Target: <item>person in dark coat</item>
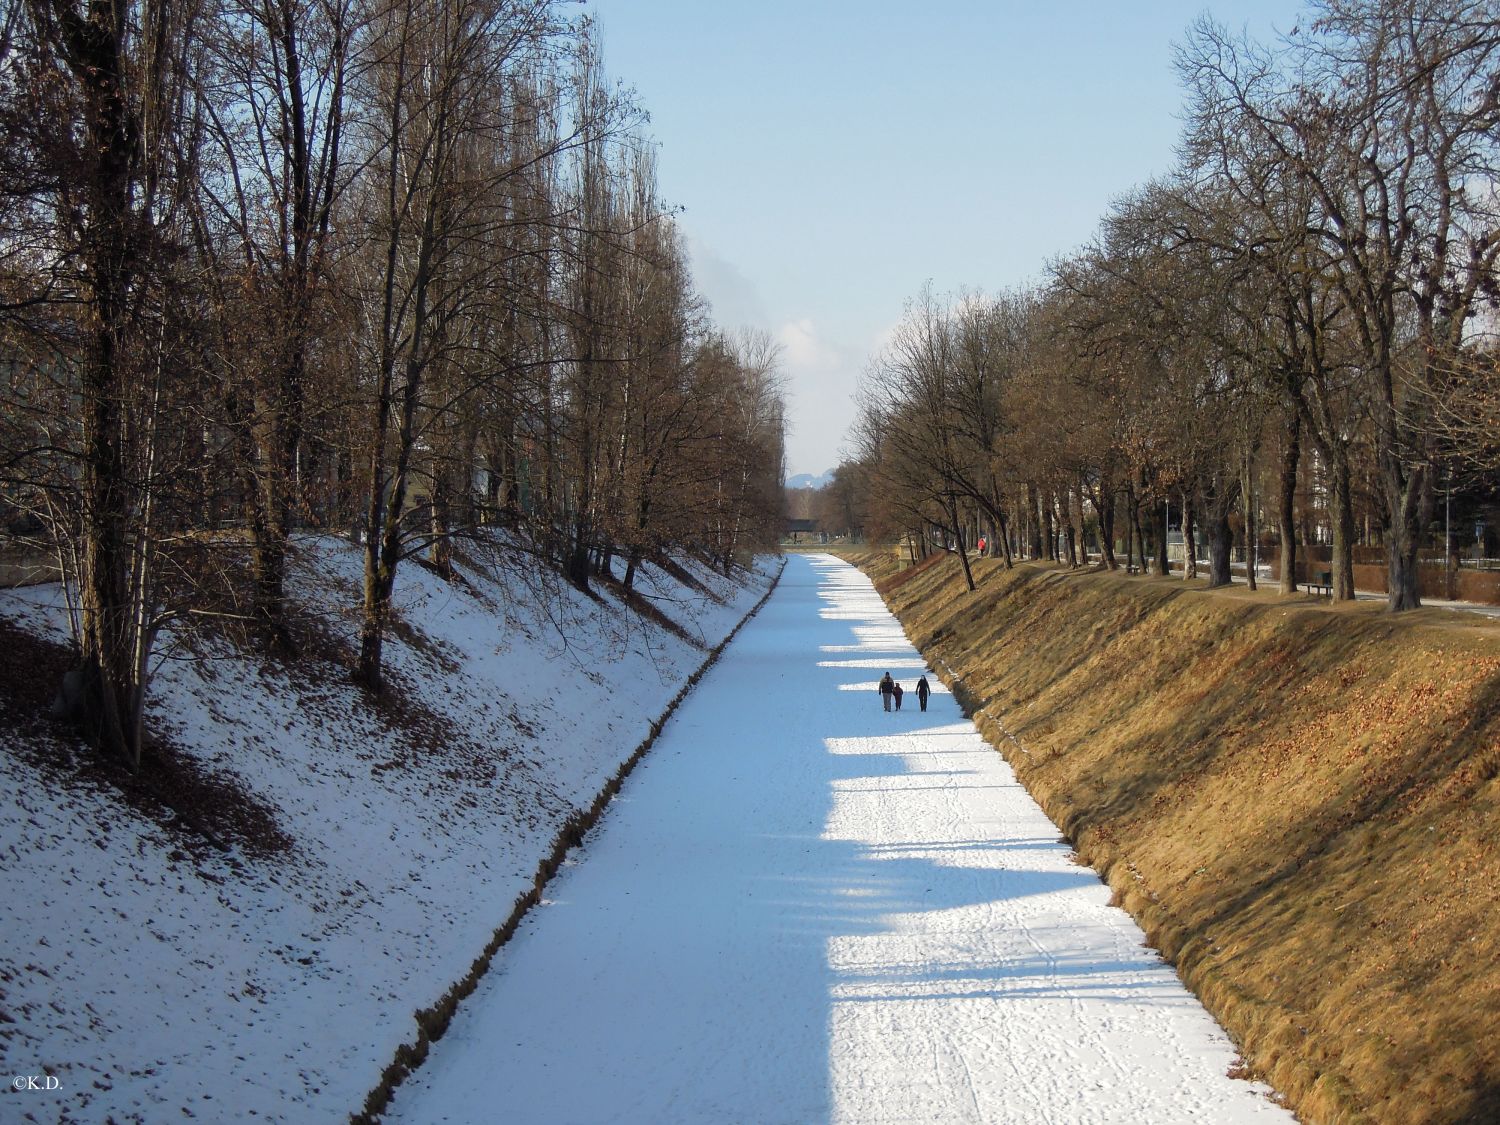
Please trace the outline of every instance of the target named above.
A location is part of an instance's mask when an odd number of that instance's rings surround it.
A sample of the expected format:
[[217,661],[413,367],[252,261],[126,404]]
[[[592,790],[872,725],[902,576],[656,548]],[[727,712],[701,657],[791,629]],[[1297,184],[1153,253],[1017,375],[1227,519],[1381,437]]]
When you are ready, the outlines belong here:
[[890,712],[892,708],[892,699],[894,687],[894,681],[888,671],[880,681],[878,688],[882,698],[884,711]]
[[924,674],[917,683],[916,690],[921,712],[927,711],[927,705],[930,693],[930,686]]
[[899,682],[893,683],[893,697],[896,711],[900,711],[903,697],[903,688]]

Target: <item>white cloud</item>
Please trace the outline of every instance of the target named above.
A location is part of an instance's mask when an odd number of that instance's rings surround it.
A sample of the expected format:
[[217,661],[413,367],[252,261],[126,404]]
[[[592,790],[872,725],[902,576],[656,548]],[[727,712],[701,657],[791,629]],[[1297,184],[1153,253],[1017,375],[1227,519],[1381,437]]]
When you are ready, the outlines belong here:
[[858,372],[868,357],[860,349],[826,337],[811,317],[802,317],[782,323],[774,335],[781,348],[781,367],[787,377],[789,428],[787,447],[790,472],[818,474],[837,465],[847,433],[855,417],[854,396]]
[[792,372],[814,372],[825,371],[843,366],[844,357],[839,348],[822,339],[812,318],[802,318],[782,324],[776,335],[776,340],[781,345],[784,364]]
[[696,289],[710,303],[713,322],[721,328],[732,330],[742,327],[766,329],[780,346],[780,369],[786,377],[788,417],[787,452],[790,472],[818,474],[835,466],[855,414],[853,399],[858,374],[869,357],[864,340],[849,343],[829,337],[812,316],[798,316],[775,325],[756,284],[735,264],[697,236],[683,230]]
[[719,327],[730,330],[741,327],[770,328],[770,318],[757,286],[731,261],[718,253],[700,238],[684,232],[684,239],[688,251],[694,283],[699,293],[711,306],[713,320]]
[[896,318],[889,321],[886,325],[875,332],[870,342],[868,352],[868,357],[875,357],[887,352],[894,341],[897,333],[903,322],[903,318]]

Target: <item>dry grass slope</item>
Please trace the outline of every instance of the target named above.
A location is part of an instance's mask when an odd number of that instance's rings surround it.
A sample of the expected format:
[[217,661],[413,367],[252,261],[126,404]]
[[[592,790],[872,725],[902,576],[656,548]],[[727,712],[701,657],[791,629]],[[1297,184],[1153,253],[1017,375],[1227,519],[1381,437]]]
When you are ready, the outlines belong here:
[[980,563],[980,589],[970,596],[954,559],[898,576],[894,557],[873,553],[854,559],[872,574],[918,647],[963,677],[957,689],[1029,788],[1239,1044],[1250,1068],[1268,1079],[1310,1123],[1500,1122],[1500,626],[1432,610],[1392,619],[1371,605],[1337,606],[1242,592],[1206,593],[1174,581]]

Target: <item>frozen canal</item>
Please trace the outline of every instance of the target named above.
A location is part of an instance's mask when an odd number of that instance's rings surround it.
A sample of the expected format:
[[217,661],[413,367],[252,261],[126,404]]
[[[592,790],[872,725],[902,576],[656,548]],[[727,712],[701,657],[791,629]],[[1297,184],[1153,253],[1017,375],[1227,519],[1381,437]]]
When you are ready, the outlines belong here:
[[[1236,1056],[1227,1038],[1155,954],[1091,870],[1069,863],[1069,850],[998,754],[985,744],[939,683],[925,715],[910,690],[925,666],[862,573],[829,556],[792,556],[778,590],[681,708],[572,863],[561,872],[422,1067],[399,1089],[387,1120],[409,1122],[748,1122],[1220,1123],[1293,1120],[1255,1085],[1225,1077]],[[901,713],[883,713],[875,684],[887,670],[908,689]]]

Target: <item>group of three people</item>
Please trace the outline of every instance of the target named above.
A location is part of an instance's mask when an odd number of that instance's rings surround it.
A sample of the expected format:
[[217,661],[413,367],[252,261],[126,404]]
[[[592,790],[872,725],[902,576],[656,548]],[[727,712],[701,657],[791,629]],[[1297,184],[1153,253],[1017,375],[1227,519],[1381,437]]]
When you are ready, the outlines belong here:
[[[886,672],[880,681],[878,687],[885,711],[891,711],[893,701],[895,710],[900,711],[904,690],[899,682],[894,681],[890,673]],[[924,674],[918,681],[915,689],[919,702],[921,711],[926,711],[931,688]]]

